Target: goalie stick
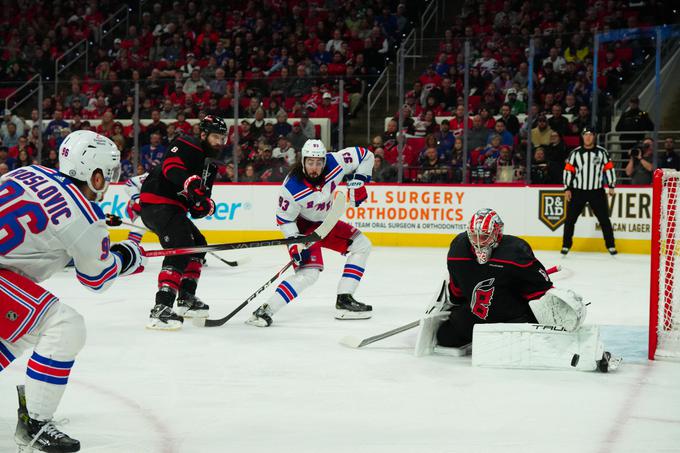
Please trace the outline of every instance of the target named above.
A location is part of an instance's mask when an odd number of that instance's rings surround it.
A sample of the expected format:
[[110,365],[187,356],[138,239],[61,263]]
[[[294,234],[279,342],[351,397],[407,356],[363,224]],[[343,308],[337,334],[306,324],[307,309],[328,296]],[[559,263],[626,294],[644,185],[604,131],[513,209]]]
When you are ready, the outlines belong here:
[[346,201],[344,195],[342,195],[336,198],[327,216],[319,227],[312,233],[308,235],[282,239],[277,239],[219,244],[200,246],[185,247],[144,251],[145,257],[154,257],[182,255],[224,250],[232,250],[293,244],[317,242],[327,236],[340,218],[345,212]]
[[223,318],[216,319],[194,318],[193,320],[193,324],[200,327],[214,327],[223,325],[247,305],[269,286],[272,283],[276,280],[287,270],[293,265],[294,261],[292,260],[286,264],[286,265],[259,288],[235,309]]
[[[361,348],[369,344],[385,339],[416,327],[420,324],[420,319],[385,332],[363,339],[351,336],[342,337],[339,343],[353,349]],[[549,275],[559,271],[562,268],[559,266],[553,266],[545,271]]]
[[[118,216],[111,214],[106,214],[107,221],[109,220],[115,223],[111,226],[120,226],[120,225],[142,229],[147,232],[151,232],[148,228],[128,222],[122,221]],[[218,255],[214,252],[208,252],[210,255],[228,265],[232,267],[236,267],[245,263],[249,261],[247,257],[232,261],[224,259]]]

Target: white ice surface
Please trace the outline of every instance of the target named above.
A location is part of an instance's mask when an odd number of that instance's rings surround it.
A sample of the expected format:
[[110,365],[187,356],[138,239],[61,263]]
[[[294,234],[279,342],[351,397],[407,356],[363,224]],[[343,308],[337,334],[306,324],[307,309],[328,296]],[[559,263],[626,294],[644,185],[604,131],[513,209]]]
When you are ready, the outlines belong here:
[[[84,452],[386,452],[594,452],[680,452],[680,363],[646,361],[646,340],[648,309],[649,257],[632,255],[572,254],[561,260],[556,253],[537,252],[546,266],[561,263],[566,269],[554,277],[556,284],[572,288],[591,301],[588,322],[603,324],[605,347],[626,357],[622,370],[608,374],[567,371],[532,371],[471,368],[470,359],[439,356],[414,358],[415,329],[356,351],[337,344],[346,334],[366,338],[417,319],[445,273],[445,250],[421,248],[375,248],[356,298],[374,305],[374,318],[366,321],[337,321],[333,318],[335,290],[344,259],[333,252],[325,253],[326,268],[316,286],[277,314],[274,325],[266,330],[245,325],[243,321],[273,291],[269,289],[222,328],[198,328],[188,323],[178,332],[151,331],[143,329],[153,298],[159,261],[152,262],[147,273],[119,280],[106,294],[93,295],[78,284],[71,271],[57,274],[44,285],[85,316],[89,338],[76,363],[57,417],[71,419],[64,431],[81,440]],[[211,258],[202,278],[198,294],[210,305],[213,318],[227,314],[282,266],[287,258],[284,249],[261,249],[243,252],[253,259],[243,267],[231,268]],[[14,385],[22,382],[28,352],[0,375],[0,452],[12,451],[16,409]],[[238,254],[223,254],[228,259],[238,258]]]

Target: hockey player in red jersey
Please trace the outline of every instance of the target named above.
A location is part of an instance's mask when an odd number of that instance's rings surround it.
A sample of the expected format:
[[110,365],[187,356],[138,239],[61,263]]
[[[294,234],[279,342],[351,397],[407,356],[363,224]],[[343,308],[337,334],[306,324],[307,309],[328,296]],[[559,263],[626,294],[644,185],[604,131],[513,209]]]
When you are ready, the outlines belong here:
[[[187,215],[187,210],[192,218],[200,219],[213,213],[215,205],[211,197],[211,182],[202,178],[206,158],[214,158],[225,140],[228,128],[222,118],[208,115],[200,123],[200,139],[185,134],[171,142],[161,164],[150,171],[142,186],[140,195],[141,217],[146,227],[158,235],[162,248],[182,247],[207,244],[205,238]],[[164,259],[158,279],[158,288],[147,328],[162,330],[175,330],[181,327],[184,317],[207,318],[209,306],[195,296],[205,254],[168,256]],[[173,312],[173,305],[177,297],[177,309]]]

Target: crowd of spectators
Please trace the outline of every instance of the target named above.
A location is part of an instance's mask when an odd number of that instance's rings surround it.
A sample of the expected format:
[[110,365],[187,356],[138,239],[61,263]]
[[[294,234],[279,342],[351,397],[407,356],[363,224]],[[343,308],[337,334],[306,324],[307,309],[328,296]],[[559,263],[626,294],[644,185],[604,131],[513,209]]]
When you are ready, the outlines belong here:
[[[374,152],[383,156],[382,166],[397,164],[396,144],[400,132],[408,137],[403,156],[405,180],[424,182],[461,182],[468,171],[469,181],[482,183],[524,181],[528,170],[534,183],[561,183],[561,170],[568,152],[579,143],[580,132],[591,123],[592,88],[594,75],[593,56],[594,33],[623,28],[633,28],[661,24],[670,19],[662,13],[670,5],[659,4],[659,11],[620,0],[589,0],[585,2],[539,3],[516,0],[468,0],[445,33],[433,62],[415,82],[405,96],[405,104],[388,124],[379,146],[373,143]],[[597,79],[598,87],[604,98],[615,96],[634,72],[654,50],[654,41],[641,39],[611,42],[601,45]],[[469,109],[467,162],[463,163],[456,145],[464,127],[464,42],[470,42]],[[535,44],[532,110],[528,113],[529,43],[532,37]],[[637,121],[635,130],[650,130],[647,116],[630,113],[630,119]],[[403,130],[398,132],[398,117],[403,115]],[[528,148],[531,153],[531,168],[526,169]],[[531,122],[523,120],[530,113]]]
[[[158,1],[144,4],[139,23],[129,25],[124,36],[97,48],[88,74],[74,76],[59,86],[54,95],[45,97],[42,105],[43,119],[51,120],[43,137],[46,147],[42,155],[47,155],[69,131],[90,127],[91,120],[98,120],[96,130],[120,143],[125,161],[132,161],[132,128],[118,121],[134,118],[135,94],[139,95],[140,117],[165,122],[164,130],[142,128],[139,160],[145,170],[156,160],[143,153],[151,144],[153,131],[161,133],[160,144],[167,144],[177,132],[190,133],[192,129],[189,119],[199,119],[206,114],[234,117],[238,81],[239,117],[249,119],[240,123],[240,147],[228,151],[243,158],[239,170],[246,177],[248,163],[256,164],[266,144],[276,149],[280,137],[289,139],[292,149],[300,150],[301,136],[315,136],[314,128],[307,118],[330,118],[332,141],[336,142],[341,102],[348,120],[356,113],[366,88],[380,73],[405,32],[412,26],[405,4],[390,0],[251,0],[223,9],[218,2],[199,0],[185,3],[177,1]],[[58,3],[49,19],[39,8],[44,2],[28,0],[4,11],[4,34],[9,41],[4,79],[25,79],[37,72],[54,70],[54,58],[83,36],[88,37],[111,9],[112,3],[100,0]],[[49,49],[50,59],[43,64],[35,52],[41,47]],[[27,33],[18,33],[11,17],[21,17]],[[255,166],[255,177],[264,180],[273,176]],[[340,98],[339,79],[344,80],[344,97]],[[88,24],[79,34],[73,34],[84,22]],[[10,72],[17,64],[22,74]],[[138,170],[128,169],[125,174],[133,174]],[[36,109],[31,116],[38,121]],[[295,132],[298,121],[302,131]]]

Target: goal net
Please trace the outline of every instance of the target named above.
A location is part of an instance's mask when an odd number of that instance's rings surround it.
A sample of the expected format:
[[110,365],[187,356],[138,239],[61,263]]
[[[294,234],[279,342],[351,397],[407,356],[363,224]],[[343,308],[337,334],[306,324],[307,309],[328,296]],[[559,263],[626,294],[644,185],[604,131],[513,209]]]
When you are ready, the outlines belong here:
[[651,264],[651,279],[649,343],[649,358],[680,358],[680,288],[675,287],[676,282],[680,283],[680,227],[677,221],[680,214],[680,171],[657,169],[654,175],[653,190],[653,198]]

